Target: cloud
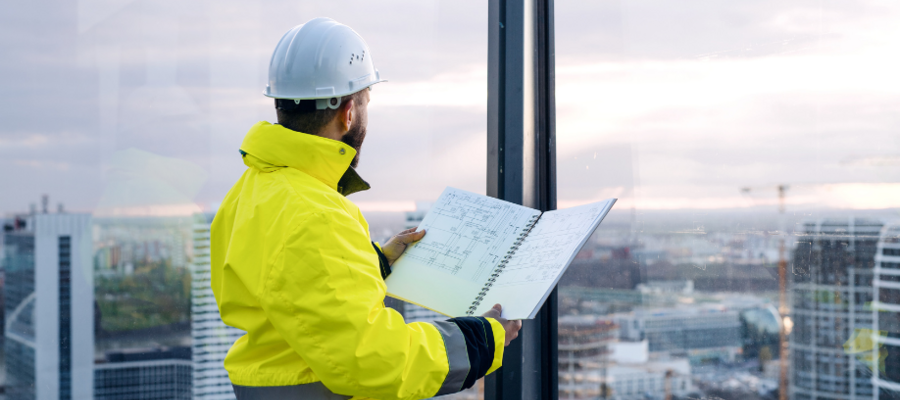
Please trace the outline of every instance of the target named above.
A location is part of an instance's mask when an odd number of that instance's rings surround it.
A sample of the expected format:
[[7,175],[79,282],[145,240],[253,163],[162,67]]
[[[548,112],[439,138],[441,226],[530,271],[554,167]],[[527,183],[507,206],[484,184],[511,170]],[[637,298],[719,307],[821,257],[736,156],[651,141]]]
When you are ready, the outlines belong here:
[[[774,211],[779,203],[774,191],[770,191],[769,196],[757,195],[750,197],[737,194],[713,196],[703,194],[694,196],[692,190],[656,190],[649,193],[641,191],[634,197],[628,196],[627,187],[607,187],[598,191],[594,197],[577,199],[563,199],[559,201],[559,208],[572,207],[614,197],[620,198],[615,207],[622,209],[635,208],[641,210],[716,210],[759,208],[766,205]],[[892,209],[900,208],[900,184],[892,183],[842,183],[838,184],[798,185],[791,188],[786,197],[785,205],[792,211],[818,209],[867,210]]]
[[840,162],[841,165],[850,166],[857,166],[868,167],[872,166],[879,167],[889,167],[900,166],[900,155],[873,155],[871,156],[851,156],[844,159]]
[[[44,192],[66,201],[69,209],[92,210],[113,178],[109,172],[119,152],[133,149],[197,166],[206,176],[191,200],[203,205],[218,202],[244,169],[235,151],[247,129],[258,120],[274,118],[271,101],[260,95],[266,79],[270,50],[286,30],[313,17],[327,15],[350,25],[369,41],[377,67],[390,82],[375,87],[361,171],[375,189],[353,197],[374,211],[408,207],[411,201],[433,199],[448,185],[483,193],[485,184],[487,7],[479,2],[422,1],[244,2],[203,2],[87,0],[73,4],[55,0],[15,3],[0,19],[0,50],[10,62],[0,64],[0,120],[0,185],[17,189],[0,197],[0,210],[16,211]],[[900,180],[900,171],[892,157],[900,146],[896,119],[900,89],[893,72],[897,70],[898,4],[882,1],[845,3],[812,1],[732,3],[704,0],[688,4],[651,0],[556,3],[559,202],[575,203],[603,196],[622,196],[640,207],[742,205],[738,187],[782,183],[821,183],[839,186],[808,199],[833,207],[883,207],[886,202],[839,200],[858,192],[876,198],[893,195],[892,189],[873,189]]]
[[168,215],[189,215],[201,209],[192,202],[208,176],[201,167],[185,161],[158,155],[132,148],[114,154],[110,163],[109,179],[94,213],[105,216]]
[[[630,161],[636,196],[630,203],[645,209],[748,207],[736,192],[743,185],[816,184],[822,189],[797,201],[807,206],[858,209],[896,207],[890,183],[900,180],[900,172],[884,154],[900,147],[896,115],[900,98],[900,86],[893,77],[900,63],[894,56],[900,48],[888,38],[900,36],[896,25],[888,21],[898,14],[896,5],[887,10],[879,9],[880,14],[850,12],[845,19],[823,25],[837,34],[822,37],[823,44],[789,51],[720,53],[698,57],[686,51],[679,55],[650,57],[627,54],[620,58],[593,59],[558,53],[557,82],[557,129],[560,172],[573,157],[625,143],[633,157],[628,161],[607,154],[611,161],[601,165],[583,163],[581,176],[594,178],[598,191],[628,186],[602,179],[619,173],[615,166]],[[597,198],[575,184],[560,184],[560,203],[580,204]],[[803,24],[812,8],[785,10],[792,24]],[[825,9],[825,22],[832,22],[835,14]],[[788,29],[766,24],[766,30]]]
[[382,107],[401,106],[419,106],[423,105],[432,106],[473,108],[485,112],[487,103],[487,64],[482,64],[460,66],[458,70],[438,74],[426,80],[390,82],[374,87],[370,108],[376,111]]

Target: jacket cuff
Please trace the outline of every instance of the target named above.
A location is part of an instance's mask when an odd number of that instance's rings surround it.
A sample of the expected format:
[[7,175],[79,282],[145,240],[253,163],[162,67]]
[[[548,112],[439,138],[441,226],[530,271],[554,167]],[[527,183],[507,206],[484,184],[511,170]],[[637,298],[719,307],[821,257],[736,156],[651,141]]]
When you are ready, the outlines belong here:
[[466,350],[469,360],[470,368],[463,385],[463,389],[467,389],[474,385],[475,382],[487,374],[493,362],[495,350],[495,336],[490,323],[485,317],[459,317],[447,321],[455,323],[463,334],[466,344]]
[[488,375],[502,366],[502,363],[505,346],[505,330],[500,322],[493,318],[485,318],[490,324],[490,328],[492,329],[494,342],[494,349],[493,358],[490,367],[487,372]]
[[377,242],[371,242],[378,256],[379,260],[379,268],[382,278],[385,279],[390,275],[392,271],[389,263],[380,246]]

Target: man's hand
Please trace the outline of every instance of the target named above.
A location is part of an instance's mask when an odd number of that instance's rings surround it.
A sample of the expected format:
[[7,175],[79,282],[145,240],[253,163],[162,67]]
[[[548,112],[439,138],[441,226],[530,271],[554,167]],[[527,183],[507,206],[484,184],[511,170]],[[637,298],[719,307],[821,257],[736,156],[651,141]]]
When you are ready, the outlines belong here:
[[502,309],[501,304],[495,304],[492,309],[482,315],[483,317],[496,319],[504,328],[506,333],[505,336],[505,347],[509,345],[511,341],[515,339],[518,335],[518,333],[522,326],[522,320],[517,320],[511,321],[500,317]]
[[425,236],[425,231],[416,232],[416,228],[412,228],[403,231],[388,240],[381,248],[390,265],[394,263],[406,249],[408,245],[421,239]]

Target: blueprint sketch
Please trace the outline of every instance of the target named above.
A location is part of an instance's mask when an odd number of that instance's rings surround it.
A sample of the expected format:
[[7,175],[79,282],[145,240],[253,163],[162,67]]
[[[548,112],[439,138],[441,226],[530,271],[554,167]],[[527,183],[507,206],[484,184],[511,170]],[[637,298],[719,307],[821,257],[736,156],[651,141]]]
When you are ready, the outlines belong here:
[[574,257],[576,252],[590,236],[599,224],[598,220],[606,209],[606,203],[595,203],[589,205],[560,210],[545,212],[517,250],[494,286],[503,287],[540,282],[555,282],[562,271]]
[[426,266],[472,282],[484,283],[528,224],[529,220],[539,215],[539,211],[500,200],[448,187],[440,197],[418,227],[427,231],[425,238],[409,247],[402,256],[407,263],[414,260],[417,264]]

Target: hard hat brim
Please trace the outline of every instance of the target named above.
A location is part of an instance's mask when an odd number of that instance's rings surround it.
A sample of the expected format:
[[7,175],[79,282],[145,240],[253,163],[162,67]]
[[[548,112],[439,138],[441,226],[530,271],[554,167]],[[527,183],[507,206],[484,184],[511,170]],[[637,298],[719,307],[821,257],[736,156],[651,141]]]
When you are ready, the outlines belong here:
[[278,94],[278,95],[269,94],[268,89],[262,93],[265,97],[276,99],[304,100],[328,99],[335,97],[342,97],[353,94],[366,89],[376,84],[389,81],[385,79],[381,79],[366,84],[365,86],[361,86],[359,90],[355,90],[351,92],[342,94],[332,94],[321,96],[295,96]]

